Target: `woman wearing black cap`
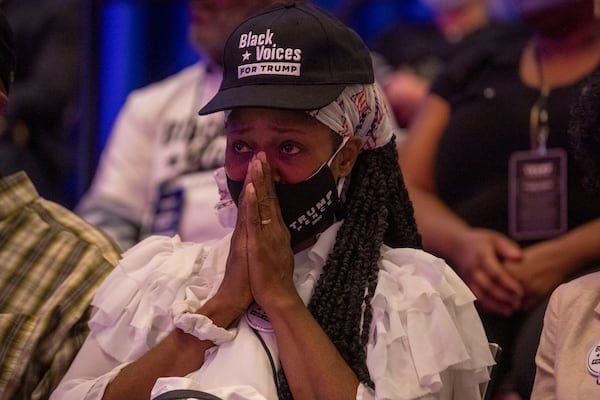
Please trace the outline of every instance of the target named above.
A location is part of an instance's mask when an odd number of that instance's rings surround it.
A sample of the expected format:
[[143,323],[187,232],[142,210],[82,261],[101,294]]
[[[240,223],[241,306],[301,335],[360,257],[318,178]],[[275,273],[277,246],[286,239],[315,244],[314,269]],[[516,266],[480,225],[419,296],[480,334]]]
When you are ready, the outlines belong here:
[[480,399],[479,384],[488,380],[487,368],[493,363],[483,330],[473,305],[473,295],[443,261],[423,252],[397,160],[392,120],[379,88],[373,82],[372,66],[367,48],[355,33],[315,7],[301,3],[277,6],[247,20],[228,38],[224,58],[224,77],[219,92],[199,113],[226,110],[227,151],[225,165],[229,190],[238,209],[235,231],[211,248],[173,238],[151,237],[130,250],[96,295],[90,335],[53,398],[157,398],[208,398],[206,392],[223,399],[418,399]]

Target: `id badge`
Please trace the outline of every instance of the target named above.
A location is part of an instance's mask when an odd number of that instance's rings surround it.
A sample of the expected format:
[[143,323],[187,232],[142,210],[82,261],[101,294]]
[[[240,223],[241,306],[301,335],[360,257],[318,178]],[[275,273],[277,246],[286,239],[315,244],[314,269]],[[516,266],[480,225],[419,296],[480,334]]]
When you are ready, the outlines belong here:
[[154,213],[152,228],[152,233],[161,235],[172,236],[176,234],[179,230],[183,206],[184,200],[184,190],[180,187],[175,186],[175,187],[164,184],[159,188],[159,194]]
[[516,240],[541,240],[564,233],[567,229],[567,164],[566,154],[563,149],[549,149],[544,155],[530,151],[513,152],[509,161],[509,235]]

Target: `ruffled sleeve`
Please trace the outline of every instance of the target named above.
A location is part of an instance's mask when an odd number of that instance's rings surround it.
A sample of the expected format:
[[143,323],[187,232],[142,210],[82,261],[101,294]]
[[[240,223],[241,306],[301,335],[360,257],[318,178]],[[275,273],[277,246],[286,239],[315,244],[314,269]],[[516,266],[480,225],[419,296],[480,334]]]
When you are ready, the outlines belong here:
[[170,306],[179,301],[185,301],[188,292],[193,291],[195,303],[200,304],[215,286],[215,280],[222,279],[222,274],[204,270],[200,274],[200,267],[209,253],[209,248],[201,244],[182,242],[179,237],[151,236],[129,250],[125,253],[121,262],[99,288],[93,301],[94,311],[89,323],[91,333],[105,352],[120,362],[126,362],[136,359],[147,351],[174,329]]
[[446,399],[459,398],[463,400],[480,399],[479,384],[489,379],[488,367],[494,364],[483,327],[473,304],[475,299],[471,291],[444,261],[420,250],[412,249],[385,249],[382,253],[378,284],[372,303],[373,317],[368,348],[367,363],[376,388],[376,399]]

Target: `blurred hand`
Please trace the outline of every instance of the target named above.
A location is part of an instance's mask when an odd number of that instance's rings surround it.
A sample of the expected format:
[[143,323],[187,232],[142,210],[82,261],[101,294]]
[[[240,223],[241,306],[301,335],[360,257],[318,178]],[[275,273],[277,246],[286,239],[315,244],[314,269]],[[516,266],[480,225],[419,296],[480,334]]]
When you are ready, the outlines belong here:
[[416,113],[418,107],[428,93],[429,83],[415,74],[415,73],[407,69],[399,69],[386,77],[383,88],[387,98],[391,106],[399,124],[404,127],[408,125]]
[[548,240],[528,247],[524,249],[522,258],[518,260],[509,260],[505,263],[507,271],[519,281],[524,289],[524,301],[522,305],[524,309],[530,309],[536,305],[553,290],[566,279],[565,264],[569,260],[565,260],[565,252],[557,248],[554,241]]

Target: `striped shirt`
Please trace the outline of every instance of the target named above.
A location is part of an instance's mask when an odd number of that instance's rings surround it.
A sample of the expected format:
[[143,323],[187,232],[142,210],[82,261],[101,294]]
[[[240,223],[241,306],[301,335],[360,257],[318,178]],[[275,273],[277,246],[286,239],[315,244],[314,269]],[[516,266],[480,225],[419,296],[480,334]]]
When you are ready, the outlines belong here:
[[46,399],[58,384],[88,333],[89,304],[97,287],[118,262],[120,255],[119,247],[99,231],[68,210],[57,204],[41,198],[25,173],[19,173],[0,179],[0,399]]

